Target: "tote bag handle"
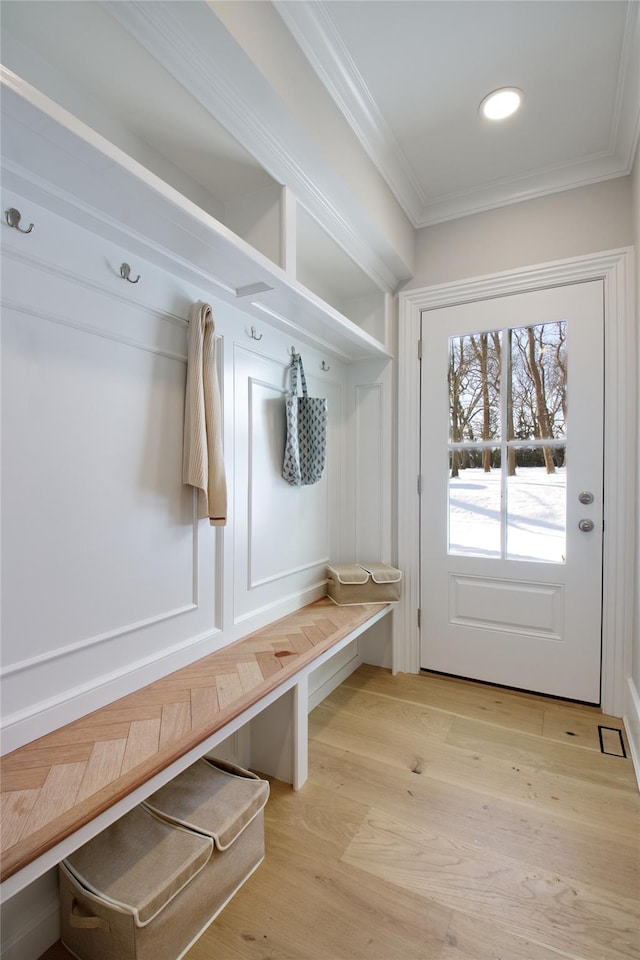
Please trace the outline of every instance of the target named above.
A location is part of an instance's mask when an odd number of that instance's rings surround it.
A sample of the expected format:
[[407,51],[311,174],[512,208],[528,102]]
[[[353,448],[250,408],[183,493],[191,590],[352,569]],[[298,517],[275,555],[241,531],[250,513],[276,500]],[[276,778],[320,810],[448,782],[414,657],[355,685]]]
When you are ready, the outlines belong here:
[[304,398],[308,396],[306,380],[301,354],[294,353],[292,357],[291,370],[291,376],[292,388],[291,392],[293,396],[298,396],[298,375],[299,373]]

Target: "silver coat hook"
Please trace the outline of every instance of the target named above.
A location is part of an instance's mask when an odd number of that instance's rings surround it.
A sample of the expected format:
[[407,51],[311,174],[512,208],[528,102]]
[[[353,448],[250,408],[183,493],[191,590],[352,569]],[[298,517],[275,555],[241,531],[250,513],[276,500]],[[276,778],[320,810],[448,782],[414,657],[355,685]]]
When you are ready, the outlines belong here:
[[15,208],[10,208],[4,212],[7,224],[22,233],[27,234],[33,231],[34,227],[32,222],[27,229],[20,228],[21,215],[20,211]]
[[263,336],[263,334],[257,335],[256,331],[254,326],[251,327],[250,337],[256,341],[258,341],[262,340]]
[[320,366],[321,370],[325,371],[329,371],[331,368],[327,365],[325,361],[323,359]]
[[135,280],[130,279],[130,275],[131,269],[129,263],[122,263],[120,269],[121,277],[131,283],[137,283],[140,279],[140,275],[137,276]]

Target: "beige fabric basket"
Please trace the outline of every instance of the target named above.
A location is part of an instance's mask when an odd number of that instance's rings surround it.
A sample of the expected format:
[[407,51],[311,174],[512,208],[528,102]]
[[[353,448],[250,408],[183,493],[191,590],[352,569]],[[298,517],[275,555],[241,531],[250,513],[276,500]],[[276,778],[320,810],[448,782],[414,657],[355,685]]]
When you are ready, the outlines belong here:
[[381,562],[362,562],[358,563],[328,565],[327,571],[327,592],[330,599],[339,605],[363,604],[381,602],[399,602],[400,596],[402,574],[400,570]]
[[174,824],[203,834],[213,840],[218,851],[226,851],[255,818],[261,813],[269,797],[269,783],[251,772],[233,764],[207,756],[198,761],[146,800],[143,805],[158,816]]
[[263,810],[269,795],[269,784],[248,771],[207,758],[200,761],[66,859],[60,866],[61,940],[70,952],[82,960],[179,960],[264,859],[264,829]]

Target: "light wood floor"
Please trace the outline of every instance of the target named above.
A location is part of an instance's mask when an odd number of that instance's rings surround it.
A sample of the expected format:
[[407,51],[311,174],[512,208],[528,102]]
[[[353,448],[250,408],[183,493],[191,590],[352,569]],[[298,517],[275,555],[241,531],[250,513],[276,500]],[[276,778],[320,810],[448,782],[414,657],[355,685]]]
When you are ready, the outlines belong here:
[[[431,675],[393,677],[386,671],[364,665],[310,715],[310,778],[299,794],[275,781],[266,813],[267,860],[188,953],[188,960],[560,960],[627,960],[640,957],[640,798],[630,759],[602,754],[597,725],[621,727],[621,723],[590,708]],[[45,954],[46,960],[68,957],[59,944]],[[619,737],[604,731],[606,749],[615,751]]]

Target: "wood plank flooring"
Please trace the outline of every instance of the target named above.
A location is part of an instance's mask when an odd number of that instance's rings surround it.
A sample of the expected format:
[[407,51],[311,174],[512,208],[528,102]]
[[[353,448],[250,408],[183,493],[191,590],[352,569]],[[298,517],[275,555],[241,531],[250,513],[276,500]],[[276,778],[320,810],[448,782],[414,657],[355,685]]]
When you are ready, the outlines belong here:
[[[299,794],[275,781],[266,813],[267,860],[187,954],[187,960],[557,960],[637,960],[640,956],[640,796],[630,760],[601,753],[597,725],[621,728],[621,722],[592,708],[432,675],[392,677],[387,671],[364,665],[310,714],[310,778]],[[43,960],[68,960],[59,944],[46,953]]]

